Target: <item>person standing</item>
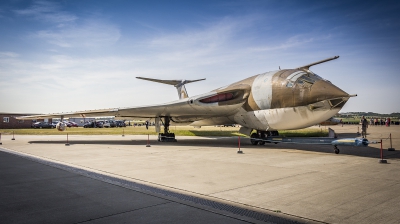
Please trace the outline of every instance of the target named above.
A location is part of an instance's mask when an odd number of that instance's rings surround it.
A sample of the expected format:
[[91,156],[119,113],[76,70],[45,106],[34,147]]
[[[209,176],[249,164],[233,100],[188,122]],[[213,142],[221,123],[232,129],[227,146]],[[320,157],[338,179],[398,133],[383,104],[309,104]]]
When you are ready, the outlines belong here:
[[367,133],[368,123],[367,119],[366,119],[363,115],[361,120],[362,130],[362,137],[365,138],[366,138]]

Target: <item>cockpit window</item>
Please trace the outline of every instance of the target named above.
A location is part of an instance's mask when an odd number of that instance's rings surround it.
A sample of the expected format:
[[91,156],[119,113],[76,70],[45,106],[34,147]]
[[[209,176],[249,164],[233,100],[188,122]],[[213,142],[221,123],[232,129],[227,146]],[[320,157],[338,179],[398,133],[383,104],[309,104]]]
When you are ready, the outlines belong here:
[[289,80],[286,86],[287,87],[293,87],[294,85],[294,83],[290,81]]
[[310,78],[312,77],[306,76],[308,75],[305,75],[301,76],[298,80],[298,82],[307,82],[312,84],[317,80]]
[[293,87],[298,84],[299,85],[310,87],[317,81],[319,80],[323,80],[321,77],[311,72],[298,71],[293,73],[287,77],[287,82],[286,87]]

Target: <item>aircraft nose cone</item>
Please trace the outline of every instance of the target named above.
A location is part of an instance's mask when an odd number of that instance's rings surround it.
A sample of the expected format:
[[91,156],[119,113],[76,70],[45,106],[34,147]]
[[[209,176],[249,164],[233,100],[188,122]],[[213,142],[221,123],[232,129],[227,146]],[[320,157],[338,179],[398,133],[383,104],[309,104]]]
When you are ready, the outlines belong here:
[[310,96],[311,100],[312,101],[316,102],[324,100],[337,98],[344,97],[349,97],[349,94],[345,92],[336,86],[329,82],[324,80],[320,80],[316,82],[315,82],[311,88]]

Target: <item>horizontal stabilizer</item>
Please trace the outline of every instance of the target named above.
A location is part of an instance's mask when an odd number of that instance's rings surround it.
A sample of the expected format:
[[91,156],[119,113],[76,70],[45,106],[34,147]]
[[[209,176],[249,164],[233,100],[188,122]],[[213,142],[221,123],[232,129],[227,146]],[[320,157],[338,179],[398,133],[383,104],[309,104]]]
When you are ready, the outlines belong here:
[[204,80],[206,79],[189,80],[164,80],[156,79],[141,77],[136,77],[136,78],[144,80],[156,82],[165,84],[172,85],[177,88],[179,99],[189,98],[188,97],[188,96],[185,86],[184,87],[185,84]]
[[205,77],[204,79],[192,80],[164,80],[156,79],[141,77],[136,77],[136,78],[144,80],[156,82],[165,84],[174,85],[176,88],[179,85],[183,85],[189,83],[205,80]]

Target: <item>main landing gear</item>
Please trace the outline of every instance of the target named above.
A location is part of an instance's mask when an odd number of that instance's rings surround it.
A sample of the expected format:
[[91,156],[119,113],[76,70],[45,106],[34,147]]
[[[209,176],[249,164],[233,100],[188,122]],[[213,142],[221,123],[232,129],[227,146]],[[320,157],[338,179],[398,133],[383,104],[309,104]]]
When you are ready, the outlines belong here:
[[170,117],[164,117],[164,133],[159,133],[158,137],[158,141],[163,142],[177,142],[177,140],[175,138],[175,134],[169,132],[170,121]]
[[[264,145],[266,142],[271,143],[270,141],[266,141],[266,138],[269,136],[279,136],[279,132],[277,131],[257,131],[257,133],[255,133],[251,134],[250,139],[252,145]],[[277,144],[277,142],[274,143]]]

